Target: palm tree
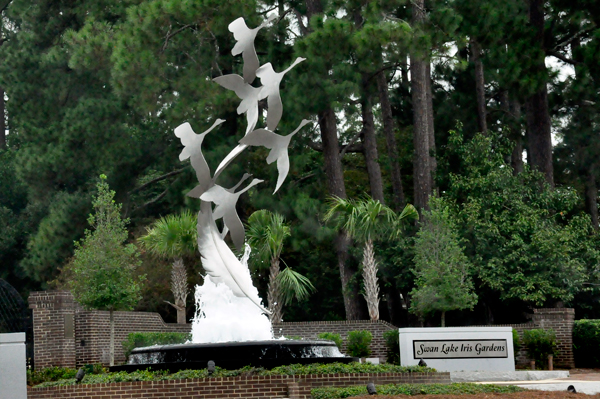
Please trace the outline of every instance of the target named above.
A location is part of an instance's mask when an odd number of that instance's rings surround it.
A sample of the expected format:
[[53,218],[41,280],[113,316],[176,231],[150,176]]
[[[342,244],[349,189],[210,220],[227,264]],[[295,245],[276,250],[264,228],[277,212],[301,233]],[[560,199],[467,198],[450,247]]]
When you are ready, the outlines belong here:
[[324,217],[326,221],[333,220],[337,228],[346,231],[349,236],[364,243],[363,256],[363,278],[365,292],[364,296],[367,303],[371,320],[379,320],[379,288],[377,276],[378,268],[374,253],[373,241],[386,236],[391,237],[400,232],[399,228],[406,220],[419,218],[415,207],[408,203],[399,216],[390,208],[369,197],[356,201],[336,197],[332,197],[329,202],[329,209]]
[[280,267],[280,258],[283,247],[284,240],[290,236],[290,230],[282,215],[265,210],[255,211],[249,218],[247,232],[248,242],[253,250],[255,263],[269,265],[269,273],[268,294],[267,298],[268,308],[271,312],[270,318],[271,322],[280,322],[283,317],[283,306],[292,302],[294,298],[300,301],[308,297],[315,288],[307,278],[287,267],[281,272]]
[[187,280],[187,274],[182,257],[187,256],[194,256],[197,252],[197,231],[196,227],[197,221],[197,217],[188,210],[178,215],[169,215],[158,220],[148,229],[146,236],[139,238],[144,247],[152,253],[163,257],[174,258],[173,266],[171,274],[171,290],[174,296],[174,303],[164,301],[174,307],[177,311],[177,323],[182,324],[186,324],[186,301],[189,290]]

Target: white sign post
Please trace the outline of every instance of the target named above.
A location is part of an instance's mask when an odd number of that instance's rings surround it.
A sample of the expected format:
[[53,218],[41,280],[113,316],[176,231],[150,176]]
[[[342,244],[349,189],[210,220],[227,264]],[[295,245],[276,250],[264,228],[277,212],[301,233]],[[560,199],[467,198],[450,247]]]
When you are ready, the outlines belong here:
[[430,366],[440,371],[514,371],[514,354],[511,327],[450,327],[446,328],[399,328],[400,354],[401,366],[417,365],[422,358]]
[[27,394],[26,356],[25,339],[25,333],[9,333],[5,334],[0,334],[0,399],[27,399]]

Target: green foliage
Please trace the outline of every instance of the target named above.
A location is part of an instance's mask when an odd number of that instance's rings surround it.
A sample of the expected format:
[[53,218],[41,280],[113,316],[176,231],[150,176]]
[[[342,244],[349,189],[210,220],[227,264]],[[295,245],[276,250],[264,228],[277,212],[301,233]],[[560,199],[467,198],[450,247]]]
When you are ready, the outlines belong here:
[[290,227],[285,222],[284,217],[280,214],[271,212],[263,209],[254,212],[248,219],[246,234],[248,238],[248,243],[252,249],[252,260],[256,260],[261,263],[268,265],[270,264],[271,259],[280,257],[285,239],[290,236]]
[[574,322],[573,331],[573,336],[574,356],[577,367],[596,368],[600,366],[600,320],[578,320]]
[[351,331],[348,333],[347,344],[347,350],[350,356],[364,358],[362,357],[367,357],[371,354],[371,350],[370,346],[372,339],[372,335],[369,331],[365,330],[360,330],[356,331]]
[[87,308],[105,310],[131,310],[140,299],[140,292],[143,276],[135,277],[134,272],[139,263],[137,249],[133,244],[123,245],[129,236],[125,226],[128,221],[122,219],[120,214],[121,206],[114,202],[114,192],[109,189],[105,176],[101,176],[100,181],[97,185],[98,193],[93,202],[94,213],[89,216],[88,222],[95,230],[86,232],[84,239],[76,244],[75,254],[72,260],[63,271],[67,276],[67,283],[76,300],[83,306]]
[[174,258],[185,256],[197,255],[197,217],[188,210],[179,214],[172,214],[164,217],[153,223],[151,227],[147,228],[147,234],[140,238],[142,245],[148,250],[156,255]]
[[316,336],[320,339],[330,340],[334,342],[338,348],[339,349],[341,350],[342,346],[342,339],[340,335],[336,333],[324,332],[325,333],[321,333]]
[[536,329],[525,330],[523,334],[523,342],[527,349],[530,358],[536,361],[536,367],[541,368],[546,368],[548,364],[548,355],[556,356],[558,352],[556,337],[554,330]]
[[412,299],[410,311],[419,315],[423,316],[436,312],[444,312],[452,310],[472,309],[477,301],[477,296],[473,291],[473,285],[470,275],[470,264],[461,247],[457,230],[448,206],[444,204],[442,200],[432,197],[429,202],[431,210],[423,212],[424,224],[417,234],[415,241],[415,265],[416,287],[411,291]]
[[[467,383],[455,383],[453,384],[401,384],[377,385],[377,395],[406,395],[410,396],[439,394],[443,395],[483,394],[492,393],[496,394],[521,392],[526,390],[517,386],[505,385],[477,384]],[[365,385],[340,388],[331,387],[321,388],[316,388],[310,391],[313,399],[331,399],[346,398],[356,396],[366,396],[368,392]]]
[[387,362],[396,365],[400,365],[400,354],[399,337],[399,333],[397,329],[393,329],[384,332],[383,336],[386,349],[386,354]]
[[[74,379],[78,370],[62,367],[58,367],[50,367],[35,371],[27,370],[27,384],[31,386],[49,382],[54,382],[64,380]],[[92,368],[92,373],[94,375],[107,373],[107,370],[100,364],[94,364]],[[88,373],[87,369],[85,373]]]
[[482,281],[483,285],[497,292],[502,300],[517,299],[538,306],[553,300],[572,301],[575,294],[581,291],[586,280],[597,278],[596,266],[600,259],[597,242],[597,235],[593,235],[589,217],[573,211],[578,197],[572,189],[558,187],[552,190],[546,185],[541,174],[526,167],[524,171],[516,175],[505,159],[510,158],[510,147],[507,142],[491,133],[487,136],[479,135],[465,143],[461,132],[451,132],[445,167],[449,168],[449,186],[443,198],[455,216],[457,229],[465,240],[465,253],[474,266],[474,273]]
[[134,348],[158,345],[181,344],[191,340],[191,333],[163,332],[138,332],[134,333],[129,333],[127,338],[122,344],[126,359]]
[[517,330],[513,328],[512,331],[513,350],[514,350],[515,361],[521,347],[521,340]]
[[310,280],[306,277],[295,271],[291,267],[287,267],[277,275],[277,279],[279,284],[281,299],[283,304],[287,305],[291,304],[293,300],[302,301],[307,299],[312,292],[316,291]]
[[[184,370],[171,374],[165,371],[140,370],[129,373],[124,371],[100,374],[87,374],[81,383],[88,384],[93,384],[138,381],[154,381],[197,378],[215,378],[245,376],[294,375],[325,374],[354,373],[362,373],[371,374],[384,373],[435,372],[435,370],[427,367],[413,366],[405,367],[386,364],[380,365],[354,363],[346,364],[339,363],[321,364],[315,363],[306,365],[297,364],[277,367],[271,370],[247,366],[237,370],[226,370],[217,366],[213,374],[209,375],[206,368],[198,370]],[[39,385],[39,388],[46,387],[75,385],[77,381],[73,378],[58,380],[47,380]],[[65,371],[66,375],[71,375]]]

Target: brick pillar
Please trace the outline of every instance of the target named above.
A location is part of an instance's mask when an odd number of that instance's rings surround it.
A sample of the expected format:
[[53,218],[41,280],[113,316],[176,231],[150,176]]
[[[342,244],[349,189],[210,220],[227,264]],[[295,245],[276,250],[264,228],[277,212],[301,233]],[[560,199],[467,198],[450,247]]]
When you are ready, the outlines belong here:
[[76,368],[75,323],[75,314],[78,306],[75,302],[71,293],[66,291],[46,291],[44,292],[31,292],[28,301],[33,314],[34,356],[36,370],[52,366],[58,366]]
[[574,309],[570,308],[543,308],[534,310],[533,322],[536,328],[551,329],[556,333],[558,345],[559,354],[554,360],[555,367],[571,368],[575,368],[573,349],[573,339],[572,339],[575,314]]

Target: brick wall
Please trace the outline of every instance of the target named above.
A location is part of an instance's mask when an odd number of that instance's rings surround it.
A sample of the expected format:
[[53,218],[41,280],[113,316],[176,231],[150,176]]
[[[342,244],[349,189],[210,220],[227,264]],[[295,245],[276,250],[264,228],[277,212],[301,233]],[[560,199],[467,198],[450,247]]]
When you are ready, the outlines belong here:
[[311,399],[310,390],[317,387],[332,386],[340,387],[358,385],[365,385],[369,382],[373,382],[377,385],[383,384],[416,383],[450,383],[449,373],[384,373],[380,374],[335,374],[292,376],[259,376],[237,377],[157,381],[143,381],[107,384],[85,385],[87,384],[63,387],[39,388],[28,388],[28,399],[58,399],[67,398],[71,399],[108,398],[114,399],[127,398],[131,399],[151,397],[155,399],[171,398],[186,399],[208,399],[245,398],[268,399],[280,398],[299,399]]
[[[86,364],[101,363],[108,366],[109,313],[101,311],[86,311],[77,304],[69,292],[59,291],[48,291],[44,292],[32,292],[29,298],[29,306],[33,311],[34,351],[36,369],[54,366],[76,368]],[[289,322],[273,324],[274,336],[297,336],[307,339],[315,339],[319,333],[328,332],[340,334],[343,340],[343,352],[345,351],[348,332],[355,330],[368,330],[373,334],[372,356],[385,360],[385,349],[383,332],[397,328],[384,321],[355,320],[351,321]],[[517,329],[522,337],[523,330],[538,328],[553,329],[557,335],[559,353],[554,362],[556,367],[571,368],[575,366],[572,345],[572,334],[574,319],[574,310],[566,308],[553,308],[551,309],[534,309],[533,319],[530,323],[506,325]],[[115,312],[115,364],[126,361],[120,343],[132,332],[190,332],[191,325],[165,323],[159,314],[147,312]],[[529,365],[526,349],[522,347],[521,351],[516,355],[518,365]]]
[[[517,330],[522,339],[524,330],[539,329],[552,329],[556,334],[559,353],[554,360],[554,366],[560,368],[575,368],[572,336],[575,317],[574,309],[570,308],[543,308],[539,309],[534,309],[531,322],[520,324],[493,325],[496,327],[511,327]],[[524,366],[529,366],[531,359],[528,355],[526,347],[522,344],[519,352],[515,354],[517,365]]]
[[[77,368],[85,364],[101,363],[105,365],[109,364],[109,311],[87,311],[75,302],[71,293],[63,291],[47,291],[45,292],[32,292],[29,298],[29,306],[33,311],[34,351],[36,370],[52,366],[57,366]],[[115,364],[124,362],[125,358],[121,344],[130,332],[190,332],[191,325],[165,323],[159,314],[147,312],[115,312]]]
[[383,337],[383,333],[389,330],[398,329],[390,323],[384,321],[356,320],[351,321],[329,321],[307,322],[290,322],[278,323],[273,325],[273,332],[276,337],[285,336],[289,337],[298,336],[307,339],[316,339],[319,333],[327,332],[340,334],[343,340],[342,352],[346,352],[347,348],[347,339],[349,331],[362,330],[369,330],[373,336],[371,345],[372,357],[377,357],[384,361],[386,357],[385,353],[386,349]]

